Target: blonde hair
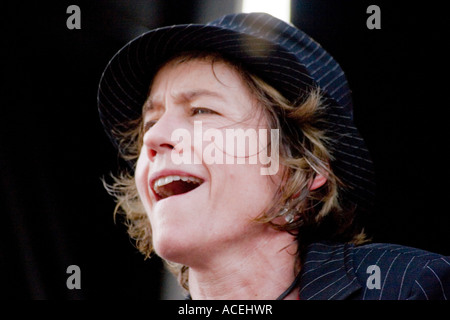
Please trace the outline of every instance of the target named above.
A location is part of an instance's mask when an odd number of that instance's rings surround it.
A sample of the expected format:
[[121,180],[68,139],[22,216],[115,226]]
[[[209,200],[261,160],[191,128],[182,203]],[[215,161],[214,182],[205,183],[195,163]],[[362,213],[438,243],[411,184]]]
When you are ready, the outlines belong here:
[[[353,223],[354,213],[353,207],[340,198],[341,190],[346,187],[333,172],[331,165],[333,158],[333,141],[326,118],[326,101],[318,88],[301,94],[298,101],[291,103],[277,90],[255,75],[246,71],[242,66],[215,53],[188,52],[169,60],[179,63],[195,59],[209,59],[213,66],[216,61],[224,62],[234,68],[248,86],[249,91],[253,93],[259,105],[263,110],[270,128],[280,130],[280,163],[283,168],[282,182],[274,196],[271,207],[264,211],[256,221],[269,224],[276,229],[289,232],[296,236],[299,250],[298,258],[300,262],[307,245],[316,240],[336,240],[360,244],[365,241],[364,233]],[[114,215],[120,214],[124,215],[129,235],[135,242],[137,248],[148,259],[153,253],[151,226],[138,194],[133,173],[127,169],[116,176],[112,176],[113,183],[104,183],[106,190],[117,200]],[[128,124],[129,130],[125,132],[115,132],[116,136],[120,136],[119,144],[122,158],[135,165],[142,147],[143,131],[141,118]],[[177,277],[181,286],[188,290],[188,267],[166,261],[167,266]],[[318,173],[328,178],[324,186],[310,191],[310,185]],[[285,223],[275,223],[280,216],[280,212],[284,213],[288,212],[293,216]]]

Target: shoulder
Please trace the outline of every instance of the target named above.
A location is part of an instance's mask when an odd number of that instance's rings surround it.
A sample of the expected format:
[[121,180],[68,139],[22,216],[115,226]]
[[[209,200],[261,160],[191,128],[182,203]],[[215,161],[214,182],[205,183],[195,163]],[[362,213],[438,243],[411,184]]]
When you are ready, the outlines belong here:
[[[438,254],[415,248],[392,244],[378,243],[356,246],[349,244],[316,243],[309,246],[304,264],[304,292],[312,293],[311,297],[321,297],[349,299],[362,299],[366,300],[373,299],[403,300],[410,299],[450,299],[450,258]],[[334,290],[341,290],[339,293],[327,292],[327,288],[332,288],[335,283]],[[322,287],[321,294],[315,294],[314,291]],[[346,291],[341,289],[346,285]],[[329,276],[324,276],[325,271]]]
[[365,245],[356,247],[351,245],[348,250],[351,251],[354,269],[354,271],[358,279],[365,280],[363,294],[363,299],[446,299],[450,298],[450,258],[431,252],[415,248],[393,244],[379,243]]

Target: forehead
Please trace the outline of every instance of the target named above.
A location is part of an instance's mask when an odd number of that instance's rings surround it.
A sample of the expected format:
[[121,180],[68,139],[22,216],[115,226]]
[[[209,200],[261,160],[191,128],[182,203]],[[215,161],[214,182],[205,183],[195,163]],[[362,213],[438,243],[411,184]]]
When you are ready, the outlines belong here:
[[151,105],[165,99],[169,96],[173,98],[185,98],[183,99],[204,97],[217,98],[221,97],[230,100],[241,100],[245,99],[254,100],[254,99],[243,77],[243,73],[239,71],[237,67],[222,59],[218,59],[214,57],[207,56],[199,58],[190,58],[180,57],[170,60],[161,67],[156,74],[149,89],[149,95],[146,104],[148,110],[149,104]]
[[204,57],[202,58],[181,59],[179,58],[170,60],[159,69],[154,78],[150,89],[152,89],[162,81],[169,80],[180,82],[186,85],[190,84],[194,85],[198,82],[202,82],[202,84],[219,87],[220,85],[232,88],[244,86],[244,82],[242,77],[234,66],[223,60],[218,60],[211,57]]

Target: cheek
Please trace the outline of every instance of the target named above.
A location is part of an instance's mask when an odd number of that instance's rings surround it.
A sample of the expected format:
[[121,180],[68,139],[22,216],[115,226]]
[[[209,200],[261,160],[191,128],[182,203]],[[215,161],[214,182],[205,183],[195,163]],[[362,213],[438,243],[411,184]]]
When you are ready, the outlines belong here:
[[221,170],[218,168],[212,172],[212,194],[217,208],[227,209],[228,214],[251,220],[259,216],[264,210],[268,208],[278,188],[277,179],[271,179],[275,177],[264,176],[260,174],[260,166],[256,165],[223,165]]
[[143,202],[145,208],[148,209],[149,201],[148,176],[148,171],[149,169],[147,163],[144,156],[143,157],[141,152],[141,155],[138,160],[136,165],[135,176],[135,181],[138,192],[142,202]]

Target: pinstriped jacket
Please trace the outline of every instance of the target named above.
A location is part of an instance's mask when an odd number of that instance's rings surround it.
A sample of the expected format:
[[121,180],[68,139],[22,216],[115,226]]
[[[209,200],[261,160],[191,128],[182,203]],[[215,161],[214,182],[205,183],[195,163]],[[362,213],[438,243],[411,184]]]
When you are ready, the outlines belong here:
[[359,246],[321,242],[309,245],[301,275],[299,296],[301,300],[332,300],[336,299],[373,300],[445,300],[450,299],[450,258],[441,255],[418,249],[399,245],[377,243]]

